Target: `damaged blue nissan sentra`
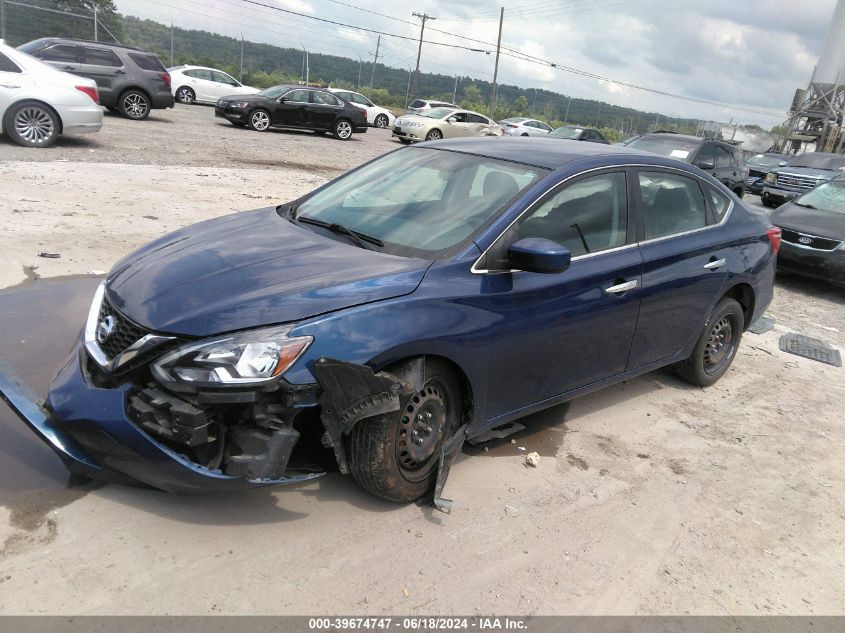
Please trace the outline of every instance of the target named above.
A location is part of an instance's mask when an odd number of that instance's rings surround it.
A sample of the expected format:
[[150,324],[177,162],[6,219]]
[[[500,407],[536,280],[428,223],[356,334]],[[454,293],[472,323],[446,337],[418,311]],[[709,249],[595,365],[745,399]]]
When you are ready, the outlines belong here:
[[431,494],[439,508],[449,507],[441,493],[448,469],[463,444],[530,413],[669,364],[682,378],[699,386],[711,385],[729,369],[744,331],[770,304],[780,231],[705,172],[681,162],[624,148],[547,139],[501,138],[442,141],[404,148],[373,160],[293,202],[207,221],[166,235],[118,262],[97,290],[78,346],[54,380],[45,403],[39,405],[6,365],[0,376],[2,396],[29,426],[57,452],[71,471],[96,479],[142,483],[171,492],[221,490],[306,481],[325,473],[297,457],[306,436],[332,453],[338,467],[369,492],[404,503]]

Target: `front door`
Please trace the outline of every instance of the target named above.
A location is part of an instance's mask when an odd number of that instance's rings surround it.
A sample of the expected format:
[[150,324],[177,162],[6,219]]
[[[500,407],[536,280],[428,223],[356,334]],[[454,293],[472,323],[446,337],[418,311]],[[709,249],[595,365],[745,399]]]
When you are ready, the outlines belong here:
[[681,351],[699,336],[706,318],[721,293],[733,253],[722,241],[722,232],[718,226],[730,202],[719,192],[694,178],[668,170],[650,169],[638,171],[637,180],[641,193],[643,225],[640,246],[643,261],[642,298],[639,320],[631,351],[629,368],[634,369],[669,357]]
[[281,96],[273,116],[273,124],[291,127],[307,127],[308,123],[308,115],[307,110],[310,100],[309,98],[311,91],[303,89],[296,89],[288,92]]
[[[527,272],[487,272],[481,279],[481,307],[497,314],[498,332],[493,333],[490,354],[492,364],[488,386],[489,417],[495,417],[624,372],[626,367],[639,309],[642,263],[632,226],[629,232],[627,174],[623,168],[591,175],[563,185],[549,193],[499,240],[509,242],[528,237],[542,237],[566,246],[573,254],[570,269],[556,275]],[[496,243],[490,251],[507,246]]]

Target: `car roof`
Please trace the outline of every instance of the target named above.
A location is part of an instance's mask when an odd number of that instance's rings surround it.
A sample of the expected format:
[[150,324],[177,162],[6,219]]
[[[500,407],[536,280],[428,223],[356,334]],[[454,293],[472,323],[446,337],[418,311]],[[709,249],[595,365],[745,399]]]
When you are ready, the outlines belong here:
[[82,44],[91,44],[103,47],[114,48],[137,51],[146,53],[149,52],[140,48],[126,45],[75,38],[51,37],[44,37],[37,40],[47,43],[52,42]]
[[649,153],[630,149],[625,147],[574,141],[568,142],[564,140],[542,137],[537,138],[525,137],[495,137],[493,138],[462,138],[438,141],[430,147],[532,165],[553,170],[578,159],[611,155],[636,156],[659,165],[663,157]]
[[641,134],[638,138],[675,138],[694,142],[715,141],[719,141],[719,139],[708,138],[704,138],[692,135],[675,133],[673,132],[656,132],[652,133]]

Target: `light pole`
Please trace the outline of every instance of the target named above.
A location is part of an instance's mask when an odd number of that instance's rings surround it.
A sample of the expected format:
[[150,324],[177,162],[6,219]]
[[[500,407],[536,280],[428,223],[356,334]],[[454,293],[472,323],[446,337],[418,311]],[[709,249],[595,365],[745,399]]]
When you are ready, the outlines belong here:
[[412,69],[410,65],[409,68],[408,85],[406,91],[406,107],[407,109],[409,103],[410,87],[411,83]]
[[418,17],[421,21],[421,27],[415,75],[414,74],[413,91],[412,96],[416,98],[416,93],[419,76],[419,69],[425,24],[427,20],[434,20],[436,18],[425,13],[422,14],[414,12],[411,16]]
[[361,83],[361,79],[362,65],[363,61],[360,55],[359,56],[359,70],[358,77],[357,88],[360,92]]

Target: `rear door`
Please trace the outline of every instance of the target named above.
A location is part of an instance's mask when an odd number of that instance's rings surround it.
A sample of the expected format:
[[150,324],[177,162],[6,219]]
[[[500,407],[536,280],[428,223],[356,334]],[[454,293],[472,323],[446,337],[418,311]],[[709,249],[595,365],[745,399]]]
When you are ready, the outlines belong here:
[[726,185],[729,189],[733,189],[739,176],[737,163],[728,147],[720,144],[715,144],[715,163],[714,176],[720,181]]
[[337,117],[343,106],[343,102],[337,97],[327,92],[316,90],[311,92],[311,102],[308,108],[308,117],[309,125],[312,129],[327,130],[331,130]]
[[123,63],[117,55],[110,49],[93,45],[84,45],[82,49],[82,62],[80,66],[80,73],[96,81],[101,103],[107,106],[114,104],[117,98],[116,89],[125,81],[126,71]]
[[[708,185],[685,173],[668,169],[646,168],[637,171],[640,249],[643,261],[642,298],[638,323],[631,350],[629,369],[633,369],[668,358],[682,350],[698,337],[705,320],[721,293],[733,253],[724,242],[724,233],[721,227],[729,207],[727,199]],[[713,202],[721,202],[717,210]]]
[[34,56],[48,64],[55,69],[76,74],[80,74],[81,51],[79,46],[72,44],[68,44],[56,43],[38,51]]

